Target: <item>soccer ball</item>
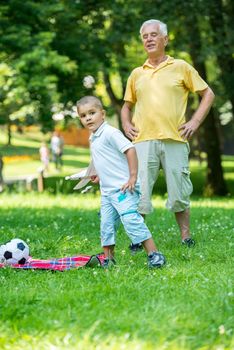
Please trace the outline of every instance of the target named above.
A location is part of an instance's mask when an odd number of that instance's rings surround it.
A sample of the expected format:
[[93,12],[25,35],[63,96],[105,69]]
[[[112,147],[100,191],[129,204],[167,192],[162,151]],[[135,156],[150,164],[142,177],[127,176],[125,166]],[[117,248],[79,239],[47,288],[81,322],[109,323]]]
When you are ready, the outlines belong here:
[[90,89],[92,88],[95,83],[95,82],[94,78],[90,75],[86,76],[85,76],[83,80],[83,84],[85,88]]
[[22,265],[26,263],[29,257],[29,248],[28,246],[23,240],[16,238],[0,246],[0,262],[7,265],[17,264],[21,264]]

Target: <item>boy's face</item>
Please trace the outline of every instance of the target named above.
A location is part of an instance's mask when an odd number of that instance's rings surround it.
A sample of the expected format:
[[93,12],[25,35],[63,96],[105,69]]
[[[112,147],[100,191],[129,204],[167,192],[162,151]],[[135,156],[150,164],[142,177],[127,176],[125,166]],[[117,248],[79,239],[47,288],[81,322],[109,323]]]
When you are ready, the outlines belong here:
[[96,106],[92,103],[87,103],[78,107],[78,114],[81,122],[83,126],[89,129],[90,131],[95,132],[103,122],[105,117],[105,111]]

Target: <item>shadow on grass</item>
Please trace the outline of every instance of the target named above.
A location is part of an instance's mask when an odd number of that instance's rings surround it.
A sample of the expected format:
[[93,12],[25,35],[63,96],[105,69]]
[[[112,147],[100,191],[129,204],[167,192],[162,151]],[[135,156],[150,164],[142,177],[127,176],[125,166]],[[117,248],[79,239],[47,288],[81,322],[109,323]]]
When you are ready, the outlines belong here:
[[63,161],[63,165],[65,166],[69,166],[76,167],[78,169],[83,168],[88,166],[89,162],[87,162],[79,161],[79,159],[75,160],[68,160],[64,159]]
[[9,146],[2,146],[1,148],[1,152],[3,156],[10,156],[27,155],[31,156],[35,155],[38,156],[39,154],[39,148],[33,147],[22,146],[18,147],[18,146],[11,145]]
[[74,156],[81,155],[89,156],[90,155],[90,151],[89,148],[84,148],[72,146],[66,146],[65,144],[64,150],[64,154],[73,156],[74,154]]
[[[26,146],[20,146],[8,145],[10,146],[5,145],[1,146],[1,153],[5,156],[27,155],[39,155],[39,150],[40,144],[39,142],[38,147]],[[77,147],[77,148],[69,146],[65,146],[64,149],[64,155],[76,156],[83,155],[87,156],[90,154],[89,149],[85,148]]]

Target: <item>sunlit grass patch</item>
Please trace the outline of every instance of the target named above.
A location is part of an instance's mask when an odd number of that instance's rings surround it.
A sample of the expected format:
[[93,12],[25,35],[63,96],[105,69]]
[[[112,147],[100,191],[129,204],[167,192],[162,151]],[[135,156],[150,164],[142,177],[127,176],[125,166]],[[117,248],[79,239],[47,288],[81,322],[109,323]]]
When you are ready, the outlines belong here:
[[[232,348],[233,302],[234,297],[232,281],[233,269],[233,211],[234,199],[208,199],[194,198],[192,204],[191,228],[196,241],[195,249],[187,249],[181,245],[179,232],[173,215],[164,208],[166,198],[158,196],[153,199],[155,211],[147,217],[146,221],[153,234],[159,249],[164,253],[167,259],[167,265],[161,270],[148,271],[146,257],[144,252],[132,257],[128,250],[129,240],[121,227],[118,233],[116,251],[117,267],[109,272],[98,269],[80,269],[59,273],[52,273],[48,271],[18,271],[8,268],[0,270],[0,349],[79,349],[140,349],[182,349],[223,350]],[[101,251],[99,239],[99,213],[100,199],[98,195],[88,194],[61,195],[35,194],[30,193],[23,195],[0,194],[0,233],[2,242],[17,236],[27,241],[31,250],[31,255],[36,258],[51,258],[80,254],[95,254]]]

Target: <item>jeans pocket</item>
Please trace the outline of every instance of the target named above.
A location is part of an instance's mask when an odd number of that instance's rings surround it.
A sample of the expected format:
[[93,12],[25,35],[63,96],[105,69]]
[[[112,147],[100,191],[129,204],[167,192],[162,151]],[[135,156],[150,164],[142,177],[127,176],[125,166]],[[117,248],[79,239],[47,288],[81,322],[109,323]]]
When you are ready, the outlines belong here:
[[183,197],[187,197],[190,196],[193,190],[193,186],[191,181],[190,178],[190,173],[189,168],[185,167],[183,168],[182,169],[182,193]]

